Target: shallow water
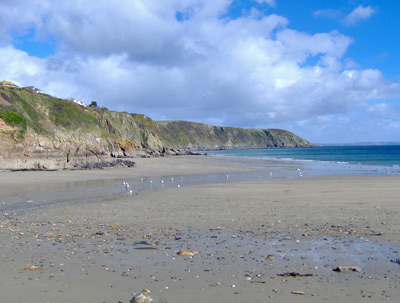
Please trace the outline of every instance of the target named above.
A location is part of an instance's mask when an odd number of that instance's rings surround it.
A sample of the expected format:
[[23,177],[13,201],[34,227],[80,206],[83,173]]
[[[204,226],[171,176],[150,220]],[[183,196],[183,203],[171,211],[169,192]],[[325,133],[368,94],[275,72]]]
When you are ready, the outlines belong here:
[[[329,163],[310,161],[292,161],[249,159],[217,159],[209,159],[216,162],[223,161],[253,170],[224,173],[195,174],[181,175],[164,175],[149,177],[139,177],[132,174],[133,170],[127,170],[127,176],[119,178],[107,178],[99,180],[91,180],[75,182],[63,182],[52,184],[44,184],[32,186],[22,186],[18,188],[6,189],[1,189],[0,212],[24,211],[49,207],[61,203],[99,202],[116,200],[138,195],[143,191],[159,188],[179,187],[240,181],[275,180],[314,177],[339,174],[374,175],[400,175],[400,171],[398,167],[391,168],[375,166]],[[125,183],[130,184],[128,188]]]

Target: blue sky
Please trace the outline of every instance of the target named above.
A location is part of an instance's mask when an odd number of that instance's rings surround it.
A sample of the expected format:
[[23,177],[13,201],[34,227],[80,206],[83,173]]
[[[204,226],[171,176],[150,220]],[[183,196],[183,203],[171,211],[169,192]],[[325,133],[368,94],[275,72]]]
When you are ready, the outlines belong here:
[[338,0],[334,1],[312,0],[172,0],[168,1],[146,0],[85,0],[56,1],[52,0],[1,0],[0,5],[0,78],[12,81],[22,86],[33,85],[52,95],[66,98],[73,97],[87,103],[95,99],[98,104],[113,110],[143,113],[154,119],[186,120],[219,125],[253,128],[280,128],[289,130],[315,143],[382,141],[400,141],[400,45],[399,0]]

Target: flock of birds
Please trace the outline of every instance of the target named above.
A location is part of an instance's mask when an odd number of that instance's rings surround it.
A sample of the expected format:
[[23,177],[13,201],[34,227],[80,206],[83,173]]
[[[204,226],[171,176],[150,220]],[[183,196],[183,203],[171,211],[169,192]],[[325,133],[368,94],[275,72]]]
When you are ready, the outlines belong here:
[[[128,182],[124,181],[123,180],[122,184],[125,188],[127,192],[130,196],[132,196],[134,195],[134,191],[131,189],[131,185]],[[164,182],[163,178],[160,182],[162,187],[164,187],[165,180]],[[172,176],[169,181],[173,184],[174,183],[174,179]],[[143,184],[145,182],[144,178],[141,178],[141,183]],[[150,185],[154,184],[153,183],[153,180],[149,180]],[[180,184],[177,184],[177,188],[179,188],[181,187]],[[180,178],[183,179],[183,177]]]
[[[130,196],[134,196],[134,192],[131,188],[131,186],[128,182],[124,181],[123,180],[122,184],[125,188],[127,192]],[[300,168],[297,169],[299,176],[301,179],[303,176],[302,172]],[[160,182],[162,187],[164,187],[164,184],[165,182],[163,178]],[[174,177],[171,177],[170,179],[170,183],[173,184],[174,182]],[[141,181],[142,185],[145,181],[144,178],[141,178]],[[272,171],[271,173],[270,171],[270,177],[272,180],[273,175]],[[226,178],[227,182],[229,180],[229,176],[227,173]],[[150,185],[154,184],[153,183],[153,180],[149,180]],[[177,184],[177,188],[181,188],[180,184]],[[179,177],[182,179],[183,179],[183,177]]]

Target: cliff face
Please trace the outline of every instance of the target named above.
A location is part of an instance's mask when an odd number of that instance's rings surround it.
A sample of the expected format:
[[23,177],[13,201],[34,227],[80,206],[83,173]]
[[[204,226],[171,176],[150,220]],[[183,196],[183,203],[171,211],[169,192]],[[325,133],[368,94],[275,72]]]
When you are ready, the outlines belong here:
[[13,169],[45,169],[90,168],[92,164],[99,166],[129,166],[134,164],[122,158],[146,157],[153,155],[166,155],[187,154],[197,150],[245,148],[312,147],[311,143],[287,131],[274,129],[265,130],[219,127],[196,123],[180,121],[157,122],[144,115],[110,111],[104,108],[91,108],[82,106],[70,101],[36,93],[28,89],[22,88],[0,87],[0,168]]

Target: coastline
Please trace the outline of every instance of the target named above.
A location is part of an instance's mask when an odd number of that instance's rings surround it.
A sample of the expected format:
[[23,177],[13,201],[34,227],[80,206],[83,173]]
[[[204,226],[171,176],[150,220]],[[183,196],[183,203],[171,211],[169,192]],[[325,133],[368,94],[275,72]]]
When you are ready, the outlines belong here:
[[[17,203],[33,207],[1,212],[0,229],[2,258],[0,264],[0,283],[9,290],[3,295],[5,302],[24,302],[33,296],[35,302],[69,302],[73,301],[102,302],[129,302],[133,293],[148,287],[155,302],[207,302],[212,300],[220,302],[313,302],[328,301],[355,302],[396,300],[400,293],[397,276],[399,265],[392,262],[400,257],[400,225],[398,200],[400,176],[352,175],[317,176],[309,178],[234,181],[197,185],[179,180],[193,174],[234,177],[236,173],[248,173],[257,171],[255,167],[248,167],[242,160],[192,156],[164,158],[138,159],[136,168],[82,171],[30,172],[0,172],[0,204]],[[148,183],[153,180],[152,190],[144,190],[130,197],[122,185],[123,180],[141,180]],[[361,267],[361,273],[336,273],[331,270],[336,266],[354,266]],[[73,191],[80,182],[79,195],[94,195],[96,199],[79,200],[67,199],[77,194]],[[98,192],[108,192],[112,184],[123,195],[110,197]],[[51,193],[39,202],[30,198],[43,190]],[[290,272],[313,275],[304,277],[283,277],[277,275]],[[198,253],[192,256],[179,256],[175,254],[180,249]],[[57,204],[46,204],[43,200],[59,199],[57,195],[64,195]],[[176,176],[173,184],[166,185],[169,176]],[[165,186],[160,185],[160,178],[165,178]],[[36,265],[40,270],[30,270]]]

